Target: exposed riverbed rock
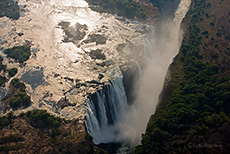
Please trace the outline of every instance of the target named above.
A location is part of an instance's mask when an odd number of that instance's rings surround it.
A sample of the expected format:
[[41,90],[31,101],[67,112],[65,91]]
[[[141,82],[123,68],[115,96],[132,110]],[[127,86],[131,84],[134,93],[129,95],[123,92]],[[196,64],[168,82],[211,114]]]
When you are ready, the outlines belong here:
[[[151,27],[150,25],[104,13],[99,13],[92,11],[84,0],[77,0],[73,1],[65,0],[18,0],[19,5],[24,6],[23,15],[17,20],[11,20],[6,17],[0,18],[0,54],[3,58],[3,64],[10,68],[17,68],[18,70],[16,75],[8,80],[2,88],[1,92],[2,100],[9,91],[10,82],[15,78],[17,78],[26,85],[26,92],[30,97],[32,101],[30,107],[21,108],[14,110],[14,114],[18,116],[23,112],[29,111],[33,109],[43,109],[47,111],[51,114],[67,120],[73,120],[64,124],[60,127],[61,131],[60,137],[54,145],[49,142],[49,136],[41,137],[37,135],[40,131],[31,127],[29,123],[19,116],[12,123],[13,127],[7,131],[7,128],[0,132],[12,134],[15,129],[20,137],[23,135],[25,140],[19,143],[25,145],[32,143],[30,147],[21,148],[21,152],[25,152],[27,148],[33,147],[29,152],[33,153],[37,148],[42,147],[39,151],[47,154],[51,151],[55,151],[54,147],[61,145],[56,151],[67,152],[82,153],[80,147],[85,143],[90,146],[92,142],[88,142],[85,126],[86,110],[90,95],[95,93],[101,90],[113,81],[117,76],[121,74],[121,66],[125,68],[122,72],[127,71],[131,63],[135,64],[138,59],[143,56],[143,45],[142,40],[146,35]],[[16,46],[29,44],[32,52],[30,57],[25,63],[21,64],[7,58],[3,50],[9,48]],[[11,109],[3,111],[2,102],[0,102],[0,114],[5,116]],[[23,124],[31,131],[33,131],[33,137],[29,134],[22,134],[25,130]],[[65,139],[64,144],[61,139],[66,136],[74,139]],[[132,68],[129,77],[135,75]],[[91,151],[93,147],[89,147],[86,151]],[[33,138],[35,142],[30,142]],[[40,145],[35,147],[35,143]],[[136,72],[137,68],[133,70]]]
[[[80,119],[84,122],[85,107],[88,99],[88,94],[94,93],[102,88],[106,84],[120,73],[120,66],[126,66],[130,61],[134,62],[141,56],[143,47],[141,42],[150,28],[149,25],[136,22],[124,18],[120,19],[109,14],[100,14],[89,9],[88,5],[84,0],[76,1],[51,0],[47,1],[31,1],[19,0],[19,5],[26,6],[24,12],[24,16],[17,20],[12,21],[5,17],[0,18],[1,34],[1,44],[1,48],[6,49],[18,45],[23,45],[25,41],[30,43],[32,54],[27,62],[23,65],[8,60],[3,51],[1,55],[4,59],[3,63],[10,67],[18,67],[18,72],[14,78],[18,78],[25,83],[27,92],[30,96],[33,103],[30,107],[23,110],[26,111],[35,108],[46,109],[51,113],[66,119]],[[7,89],[9,83],[6,86]]]
[[[18,0],[21,10],[21,17],[17,20],[11,20],[6,17],[0,17],[0,54],[3,58],[2,64],[10,68],[17,68],[17,73],[12,77],[8,77],[4,87],[1,87],[1,100],[10,92],[10,82],[17,77],[26,87],[25,92],[30,96],[31,102],[29,106],[17,108],[13,111],[16,116],[11,123],[11,125],[4,128],[0,133],[4,137],[17,132],[16,136],[23,137],[22,141],[15,143],[11,143],[12,147],[4,143],[1,147],[16,148],[17,149],[6,149],[6,151],[15,151],[23,153],[27,152],[33,153],[38,151],[44,153],[85,153],[87,152],[92,153],[92,138],[87,135],[85,125],[87,106],[89,100],[89,96],[101,90],[109,85],[119,75],[127,71],[130,78],[139,69],[135,66],[134,71],[130,63],[135,65],[137,60],[143,56],[143,39],[152,27],[148,24],[105,13],[99,13],[91,10],[85,0]],[[22,114],[34,109],[44,109],[52,115],[62,118],[62,123],[59,129],[54,144],[52,136],[53,130],[49,128],[42,130],[32,127],[27,118],[24,114]],[[7,57],[4,52],[5,49],[22,45],[30,45],[31,55],[27,61],[21,64]],[[0,102],[0,114],[5,115],[12,111],[11,107],[4,110],[4,102]],[[154,8],[152,5],[142,3],[147,7]],[[0,72],[1,75],[8,76],[4,72]],[[150,10],[150,12],[157,12],[157,10]],[[153,15],[155,17],[149,19],[153,20],[157,16]],[[131,68],[131,73],[129,73],[129,68]]]

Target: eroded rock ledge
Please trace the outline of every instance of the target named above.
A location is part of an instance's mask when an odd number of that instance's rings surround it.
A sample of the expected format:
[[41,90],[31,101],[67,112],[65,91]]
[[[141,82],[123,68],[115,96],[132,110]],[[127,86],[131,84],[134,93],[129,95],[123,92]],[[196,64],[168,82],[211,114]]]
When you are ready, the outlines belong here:
[[[120,66],[124,71],[128,68],[130,63],[135,64],[137,60],[142,57],[142,41],[151,26],[134,21],[104,13],[100,14],[91,10],[88,5],[84,0],[77,1],[57,0],[47,0],[33,1],[19,0],[18,4],[23,7],[23,17],[17,20],[11,20],[5,17],[0,18],[1,44],[1,55],[3,58],[3,64],[6,64],[8,68],[18,67],[18,73],[6,83],[2,91],[7,92],[10,81],[14,78],[19,78],[26,86],[26,92],[31,96],[32,104],[29,108],[13,111],[17,114],[36,108],[43,109],[57,116],[67,119],[78,119],[79,123],[83,123],[85,116],[85,108],[89,95],[101,89],[120,73]],[[32,54],[29,59],[24,64],[20,64],[11,59],[7,58],[3,51],[8,48],[28,43],[30,42]]]

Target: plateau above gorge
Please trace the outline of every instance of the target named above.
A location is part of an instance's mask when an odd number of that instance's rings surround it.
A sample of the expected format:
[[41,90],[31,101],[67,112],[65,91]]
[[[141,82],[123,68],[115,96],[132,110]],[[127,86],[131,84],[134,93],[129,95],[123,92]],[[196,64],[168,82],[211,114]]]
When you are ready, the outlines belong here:
[[[21,9],[21,17],[17,20],[12,20],[6,17],[0,18],[0,25],[1,37],[0,35],[1,55],[3,58],[3,64],[7,64],[7,68],[18,68],[17,74],[6,82],[4,87],[1,87],[1,98],[3,99],[9,92],[10,82],[15,78],[17,78],[26,85],[26,91],[31,98],[32,104],[28,107],[15,110],[14,113],[17,114],[33,109],[44,109],[53,114],[62,118],[69,119],[78,119],[78,123],[84,123],[87,102],[89,94],[92,94],[101,89],[116,77],[122,74],[120,68],[126,70],[130,67],[138,67],[138,60],[143,56],[143,45],[142,41],[151,27],[150,25],[141,23],[135,20],[129,20],[125,18],[114,15],[92,11],[84,0],[77,0],[73,1],[63,0],[19,0],[18,3]],[[4,49],[10,48],[21,45],[29,45],[31,49],[32,53],[29,59],[23,64],[19,63],[8,57],[4,53]],[[7,110],[1,101],[1,114],[8,113],[11,109]]]

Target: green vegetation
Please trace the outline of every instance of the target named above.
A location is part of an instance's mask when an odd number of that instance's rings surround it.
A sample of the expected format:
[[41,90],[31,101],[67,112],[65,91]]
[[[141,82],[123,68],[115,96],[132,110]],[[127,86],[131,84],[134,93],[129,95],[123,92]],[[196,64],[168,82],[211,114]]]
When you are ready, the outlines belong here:
[[1,70],[6,71],[6,65],[3,65],[1,62],[0,65],[0,71],[3,71]]
[[[29,122],[32,127],[42,129],[51,129],[50,134],[52,136],[58,135],[56,134],[59,133],[57,129],[61,126],[62,120],[61,118],[51,115],[45,110],[34,109],[34,110],[23,113],[19,116],[22,118],[23,117]],[[11,112],[5,116],[1,117],[0,118],[0,129],[1,129],[11,124],[13,119],[14,119],[18,118],[14,116],[13,113],[14,112]],[[0,138],[0,145],[6,142],[16,142],[23,141],[25,140],[21,137],[17,135],[13,134],[9,135],[10,136]]]
[[[0,55],[0,71],[1,71],[5,72],[6,70],[6,65],[3,65],[2,63],[3,59]],[[6,81],[7,81],[6,77],[0,75],[0,86],[3,86]]]
[[92,9],[96,11],[102,12],[106,12],[114,14],[116,13],[120,16],[123,16],[128,18],[132,18],[137,17],[137,18],[146,19],[147,17],[147,15],[144,8],[143,8],[141,4],[138,3],[134,0],[87,0],[88,3],[95,6],[91,6]]
[[[201,37],[210,35],[210,32],[206,31],[201,31],[201,27],[200,20],[205,13],[205,9],[209,7],[204,0],[195,0],[190,11],[189,12],[187,18],[189,25],[187,29],[187,34],[181,47],[180,53],[177,58],[182,64],[184,76],[170,97],[169,100],[163,108],[150,118],[145,134],[142,137],[141,145],[137,146],[135,152],[140,154],[145,153],[155,153],[159,154],[170,153],[212,153],[212,150],[219,149],[197,148],[192,148],[188,146],[189,143],[196,144],[203,144],[208,143],[209,140],[215,140],[215,144],[221,144],[223,147],[230,142],[226,135],[224,128],[229,129],[230,127],[230,77],[225,75],[222,68],[221,70],[217,64],[205,62],[203,58],[203,52],[201,52],[205,38]],[[219,137],[213,137],[213,134],[218,134]],[[216,37],[221,37],[217,35]]]
[[[173,15],[173,13],[177,7],[179,4],[180,0],[149,0],[151,3],[159,9],[161,13],[165,13],[163,12],[167,11],[165,12],[170,11]],[[171,12],[172,10],[173,12]]]
[[0,138],[0,144],[8,143],[13,142],[17,142],[24,141],[24,138],[15,134],[11,134],[8,136]]
[[30,104],[30,96],[27,95],[26,92],[23,92],[21,91],[17,93],[9,98],[10,102],[10,106],[14,109],[16,109],[22,106],[25,107],[29,106]]
[[25,107],[29,106],[31,101],[30,100],[30,96],[27,95],[25,91],[25,87],[26,88],[24,84],[22,83],[17,79],[13,79],[10,84],[10,85],[14,87],[11,89],[15,89],[15,93],[9,97],[10,102],[10,106],[14,109],[16,109],[22,106]]
[[0,71],[3,71],[1,70],[6,71],[6,65],[3,65],[2,63],[3,59],[0,55]]
[[17,20],[18,18],[19,20],[20,15],[19,10],[20,12],[19,7],[17,1],[16,3],[12,0],[1,0],[0,3],[0,17],[6,16],[6,17]]
[[11,93],[6,96],[3,100],[4,103],[7,104],[14,109],[17,109],[21,107],[27,107],[29,106],[31,102],[30,100],[30,96],[27,95],[25,90],[26,88],[24,84],[22,83],[17,79],[13,79],[10,84]]
[[48,111],[44,110],[41,110],[35,109],[31,111],[28,111],[26,114],[26,115],[28,118],[30,123],[33,127],[40,128],[54,127],[55,128],[59,127],[61,124],[61,118],[53,116],[46,112]]
[[76,124],[76,120],[65,120],[55,116],[51,115],[44,110],[35,109],[24,113],[22,113],[18,116],[14,116],[11,111],[7,116],[0,117],[0,134],[2,135],[0,138],[0,153],[87,153],[94,153],[95,151],[93,146],[92,139],[84,130],[84,126]]
[[18,71],[17,68],[12,68],[8,70],[8,73],[10,77],[13,77],[17,72]]
[[12,85],[14,89],[15,88],[19,90],[24,92],[26,87],[25,86],[24,84],[19,81],[19,79],[13,79],[11,82],[11,87]]
[[24,147],[24,144],[17,144],[15,145],[8,145],[0,146],[0,151],[5,152],[7,152],[21,149]]
[[[4,110],[8,108],[8,105],[14,109],[16,109],[22,107],[26,107],[30,105],[30,97],[26,94],[25,89],[26,88],[24,84],[22,83],[17,79],[13,79],[10,84],[10,87],[11,93],[6,96],[2,101],[4,102]],[[20,57],[16,57],[19,55],[17,54],[23,54],[19,52],[26,52],[29,50],[30,53],[30,48],[25,46],[20,46],[18,47],[14,47],[6,50],[5,52],[9,54],[9,55],[13,57],[15,56],[21,63],[23,58],[25,59],[25,55],[27,54],[21,55]],[[18,71],[17,68],[12,68],[7,70],[5,65],[2,64],[3,59],[0,55],[0,71],[3,71],[4,73],[8,71],[8,74],[10,78],[14,76],[17,72]],[[7,76],[1,76],[0,74],[0,86],[4,86],[5,82],[9,79],[8,78]]]
[[3,86],[6,81],[6,78],[0,75],[0,86]]
[[101,49],[97,49],[95,50],[90,51],[90,53],[89,54],[92,59],[100,59],[105,60],[106,59],[106,55],[105,57],[104,52],[103,54]]
[[9,57],[15,59],[17,62],[22,63],[28,60],[31,54],[30,47],[28,46],[16,46],[12,48],[10,48],[5,50],[5,55],[6,53],[8,58]]
[[[159,4],[164,0],[150,0],[154,5],[159,6]],[[168,0],[168,1],[169,1],[170,0]],[[171,0],[171,1],[172,1],[173,0]]]
[[5,116],[0,117],[0,129],[2,129],[4,127],[9,126],[7,125],[11,124],[13,118],[14,119],[15,118],[12,112],[9,113]]

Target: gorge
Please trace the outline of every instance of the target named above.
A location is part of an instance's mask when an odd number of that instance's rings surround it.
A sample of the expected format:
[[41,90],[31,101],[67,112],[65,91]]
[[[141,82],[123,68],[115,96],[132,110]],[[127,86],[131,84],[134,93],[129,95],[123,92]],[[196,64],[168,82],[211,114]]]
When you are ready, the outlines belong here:
[[153,114],[158,103],[158,99],[164,83],[164,79],[169,65],[178,52],[182,41],[183,35],[180,25],[188,10],[191,2],[191,0],[181,0],[181,1],[173,16],[162,20],[158,21],[158,25],[155,24],[147,36],[143,39],[144,49],[143,67],[141,70],[141,74],[139,78],[136,82],[133,90],[136,97],[130,106],[128,105],[126,99],[122,81],[118,82],[115,82],[122,77],[115,78],[111,85],[104,88],[104,89],[90,97],[87,114],[86,124],[89,134],[91,134],[94,139],[94,143],[98,144],[99,143],[122,142],[133,148],[141,142],[141,134],[144,133],[147,123],[152,112]]
[[5,0],[0,3],[0,146],[0,153],[89,153],[107,153],[116,154],[135,153],[140,154],[191,153],[203,153],[224,154],[230,152],[230,77],[230,52],[230,2],[226,0],[16,0]]

